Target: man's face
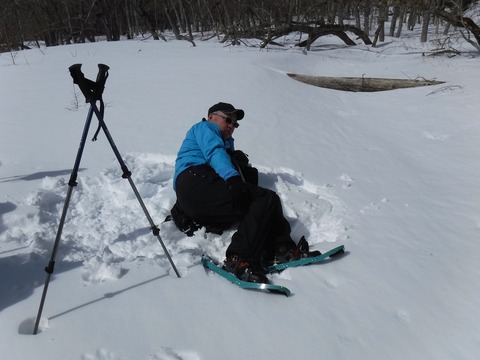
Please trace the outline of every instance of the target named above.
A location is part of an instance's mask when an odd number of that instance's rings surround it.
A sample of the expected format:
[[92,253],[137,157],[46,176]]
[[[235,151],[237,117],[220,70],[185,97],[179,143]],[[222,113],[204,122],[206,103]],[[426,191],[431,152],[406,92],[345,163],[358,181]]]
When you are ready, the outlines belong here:
[[234,131],[238,126],[236,117],[236,113],[228,114],[228,115],[220,111],[219,111],[209,114],[209,121],[216,123],[220,128],[221,133],[224,140],[229,139],[232,135]]

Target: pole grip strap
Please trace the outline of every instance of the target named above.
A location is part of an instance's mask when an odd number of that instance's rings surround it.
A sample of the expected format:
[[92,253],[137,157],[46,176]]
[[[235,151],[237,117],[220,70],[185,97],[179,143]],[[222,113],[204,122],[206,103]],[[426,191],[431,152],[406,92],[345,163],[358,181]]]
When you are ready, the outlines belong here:
[[[99,68],[95,82],[86,78],[81,70],[82,64],[75,64],[71,66],[70,65],[69,70],[75,84],[77,84],[85,97],[87,103],[90,103],[98,101],[100,102],[100,113],[103,121],[104,108],[105,108],[103,99],[102,97],[105,86],[106,81],[109,75],[108,71],[109,67],[104,64],[98,64],[98,68]],[[100,123],[91,141],[96,141],[98,135],[101,128],[101,123]]]

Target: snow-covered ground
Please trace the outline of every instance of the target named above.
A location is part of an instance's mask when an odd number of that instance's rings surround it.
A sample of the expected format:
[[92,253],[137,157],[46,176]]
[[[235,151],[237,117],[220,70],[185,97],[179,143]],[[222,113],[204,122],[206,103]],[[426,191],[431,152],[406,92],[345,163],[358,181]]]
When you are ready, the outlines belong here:
[[[181,359],[186,360],[323,358],[340,360],[477,359],[480,348],[480,185],[479,56],[470,45],[454,44],[464,55],[451,58],[423,56],[434,44],[420,44],[417,38],[388,39],[376,48],[365,46],[347,47],[334,37],[320,38],[308,54],[288,45],[284,48],[229,47],[212,40],[196,40],[196,48],[184,41],[129,41],[63,46],[0,54],[0,357],[6,360],[29,359],[136,360]],[[164,220],[175,200],[172,184],[174,158],[188,128],[205,116],[208,108],[220,100],[244,109],[247,114],[235,134],[236,144],[261,171],[260,183],[279,192],[296,239],[305,234],[314,249],[324,251],[344,243],[347,251],[343,257],[318,265],[287,270],[271,279],[293,291],[291,297],[242,290],[203,268],[199,260],[204,252],[222,261],[232,230],[221,236],[199,232],[189,239]],[[183,278],[177,279],[133,192],[103,133],[97,142],[87,142],[65,224],[38,334],[31,335],[59,222],[88,108],[68,72],[68,66],[80,62],[87,78],[95,79],[99,62],[111,66],[104,95],[106,123],[154,221],[160,225],[160,234]],[[434,79],[446,82],[442,85],[372,93],[350,93],[308,86],[290,78],[285,74]],[[97,127],[93,121],[89,139]]]

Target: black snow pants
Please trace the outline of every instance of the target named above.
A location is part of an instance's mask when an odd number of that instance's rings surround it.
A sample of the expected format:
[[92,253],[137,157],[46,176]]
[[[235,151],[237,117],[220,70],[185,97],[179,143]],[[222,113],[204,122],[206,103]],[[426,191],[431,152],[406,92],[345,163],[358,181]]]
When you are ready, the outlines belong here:
[[254,185],[248,184],[250,198],[245,208],[237,209],[233,207],[231,194],[227,183],[208,165],[198,165],[185,170],[177,177],[176,184],[177,201],[181,209],[193,220],[203,225],[225,226],[226,228],[233,224],[238,222],[238,227],[227,250],[226,256],[237,255],[246,261],[257,262],[273,259],[276,251],[283,247],[288,249],[296,246],[290,235],[291,229],[290,225],[283,215],[283,210],[280,198],[274,191]]

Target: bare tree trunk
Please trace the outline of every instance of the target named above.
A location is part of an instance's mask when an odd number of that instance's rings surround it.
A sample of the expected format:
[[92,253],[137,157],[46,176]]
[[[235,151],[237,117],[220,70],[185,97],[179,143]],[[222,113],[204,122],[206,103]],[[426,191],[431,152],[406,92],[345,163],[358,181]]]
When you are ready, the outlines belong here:
[[449,29],[450,31],[451,24],[449,23],[448,22],[445,26],[443,33],[443,35],[448,35]]
[[367,34],[371,33],[370,32],[370,19],[371,11],[370,0],[368,0],[365,2],[364,13],[364,26],[363,31]]
[[[375,34],[375,39],[377,39],[377,37],[380,42],[385,42],[385,21],[387,20],[388,14],[388,5],[387,5],[385,0],[382,0],[381,4],[379,4],[378,26],[378,27]],[[374,46],[376,45],[376,41],[374,41]]]
[[359,6],[358,1],[355,1],[354,9],[354,13],[356,25],[357,28],[361,28],[361,21],[360,10]]
[[341,26],[343,26],[346,13],[345,4],[345,0],[341,0],[343,1],[339,1],[337,13],[338,19],[338,24]]
[[183,2],[182,0],[178,0],[179,2],[180,12],[182,16],[183,21],[185,24],[185,28],[186,28],[188,32],[188,36],[184,38],[187,40],[194,46],[196,46],[196,45],[193,40],[193,37],[191,23],[189,17],[188,17],[184,7]]
[[415,20],[417,15],[417,11],[415,9],[411,8],[410,10],[410,14],[407,23],[407,29],[412,31],[414,29],[416,20]]
[[[215,20],[210,7],[208,6],[207,1],[208,0],[203,0],[203,4],[199,4],[200,6],[204,8],[208,16],[208,18],[210,21],[210,25],[215,31],[216,33],[217,28],[214,24]],[[204,23],[202,23],[202,30],[205,31],[205,28],[206,24]],[[204,19],[206,23],[207,20],[208,19]]]
[[400,8],[399,18],[397,31],[395,37],[400,38],[402,29],[403,29],[403,23],[404,25],[407,10],[407,6],[406,5],[402,5]]
[[[372,47],[376,47],[376,45],[380,37],[380,41],[384,42],[384,36],[381,36],[382,33],[384,33],[384,28],[385,20],[383,19],[379,19],[379,24],[375,32]],[[383,41],[382,39],[383,37]]]
[[338,5],[337,1],[333,1],[335,2],[330,2],[328,3],[327,12],[327,23],[330,24],[334,24],[337,12]]
[[[177,9],[177,7],[175,6],[173,6],[173,10],[175,14],[177,21],[177,25],[180,29],[182,33],[185,33],[186,31],[185,24],[182,20],[181,15]],[[180,2],[182,1],[180,0],[179,0]]]
[[400,13],[400,6],[398,5],[394,5],[393,7],[393,11],[392,15],[391,24],[389,32],[389,36],[393,37],[394,36],[397,20],[399,19]]
[[177,40],[181,40],[183,38],[181,37],[179,29],[177,25],[177,22],[172,19],[170,10],[168,9],[165,0],[163,3],[164,11],[171,28]]
[[423,13],[423,19],[421,36],[420,41],[423,43],[427,41],[428,35],[428,29],[430,21],[430,14],[431,14],[430,10],[425,10]]
[[[144,1],[138,1],[135,7],[135,11],[145,20],[150,29],[150,32],[155,40],[159,40],[159,36],[157,32],[155,17],[153,16],[151,11],[147,11]],[[162,37],[163,40],[166,40],[163,36]]]

